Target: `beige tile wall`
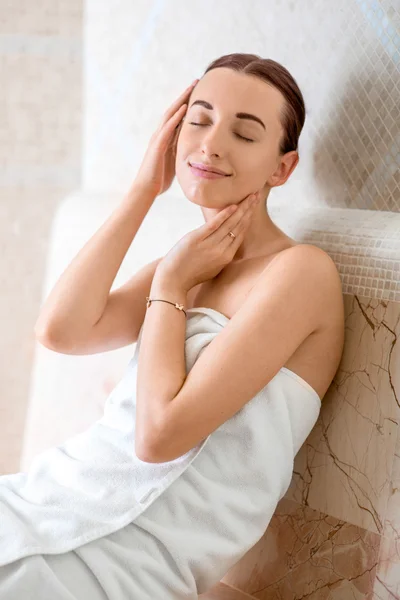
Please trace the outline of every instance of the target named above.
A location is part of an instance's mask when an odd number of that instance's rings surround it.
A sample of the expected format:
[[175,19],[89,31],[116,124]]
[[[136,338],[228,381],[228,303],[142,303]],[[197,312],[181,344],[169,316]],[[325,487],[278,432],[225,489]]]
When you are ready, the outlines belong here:
[[82,57],[82,0],[39,0],[33,3],[28,0],[0,0],[0,7],[0,178],[0,238],[1,242],[0,269],[1,286],[0,307],[1,323],[0,352],[2,359],[0,363],[0,474],[18,471],[35,345],[33,327],[39,311],[52,222],[57,206],[69,191],[79,187],[81,178]]

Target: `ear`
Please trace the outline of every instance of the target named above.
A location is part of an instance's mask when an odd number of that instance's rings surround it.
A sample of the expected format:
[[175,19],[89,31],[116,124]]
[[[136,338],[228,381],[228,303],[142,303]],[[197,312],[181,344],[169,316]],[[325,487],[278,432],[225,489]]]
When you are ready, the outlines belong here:
[[270,176],[267,181],[268,185],[272,188],[273,187],[278,187],[284,184],[290,176],[296,167],[299,161],[299,156],[297,151],[292,151],[285,154],[280,158],[278,167]]

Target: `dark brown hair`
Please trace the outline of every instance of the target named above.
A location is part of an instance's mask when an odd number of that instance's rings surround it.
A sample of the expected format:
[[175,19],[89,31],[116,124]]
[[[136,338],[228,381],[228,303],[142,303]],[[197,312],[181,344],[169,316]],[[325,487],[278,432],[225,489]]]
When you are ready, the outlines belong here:
[[280,116],[284,133],[280,142],[279,148],[280,156],[293,150],[298,151],[298,140],[304,124],[306,113],[305,105],[303,96],[295,80],[286,68],[279,63],[271,59],[264,59],[255,54],[239,53],[234,53],[222,56],[214,60],[205,70],[204,75],[209,71],[213,69],[223,67],[257,77],[265,81],[276,88],[281,92],[285,99],[282,112]]

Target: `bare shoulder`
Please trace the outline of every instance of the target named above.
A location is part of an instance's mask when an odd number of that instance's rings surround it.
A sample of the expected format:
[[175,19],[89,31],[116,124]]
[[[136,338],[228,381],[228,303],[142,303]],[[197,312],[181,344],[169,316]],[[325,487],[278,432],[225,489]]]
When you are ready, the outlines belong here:
[[[297,247],[299,251],[300,260],[304,260],[308,261],[311,267],[315,269],[317,276],[315,284],[319,289],[319,305],[316,317],[319,321],[319,325],[315,332],[319,335],[319,341],[324,343],[324,339],[331,347],[332,351],[336,348],[339,357],[343,350],[345,331],[345,310],[342,283],[341,277],[338,268],[331,256],[324,250],[316,246],[309,244],[304,244]],[[318,343],[318,336],[315,341]]]
[[[288,249],[287,257],[296,262],[291,264],[299,265],[298,273],[301,277],[295,277],[296,281],[301,287],[304,282],[301,293],[310,298],[310,303],[313,307],[313,318],[314,330],[300,345],[286,363],[285,367],[299,375],[313,387],[322,399],[327,391],[339,366],[342,357],[345,341],[345,309],[341,278],[337,266],[329,254],[322,249],[311,244],[299,244]],[[288,269],[293,273],[296,269]]]
[[[298,244],[283,251],[285,255],[284,259],[290,261],[291,265],[299,268],[299,272],[303,274],[306,287],[307,285],[306,293],[310,293],[313,289],[317,293],[319,304],[318,316],[320,321],[319,331],[326,326],[331,329],[334,324],[340,328],[343,326],[344,318],[344,311],[342,283],[339,271],[332,257],[324,250],[317,246],[310,244]],[[310,285],[314,286],[310,290]]]
[[311,255],[315,256],[315,260],[320,261],[320,263],[323,267],[326,278],[327,283],[332,285],[333,289],[338,293],[340,297],[340,301],[342,301],[342,283],[340,274],[336,264],[330,255],[324,250],[314,245],[309,244],[305,244],[308,248]]
[[307,243],[297,243],[283,251],[286,252],[290,252],[294,253],[299,256],[308,256],[306,257],[314,256],[318,257],[319,256],[323,256],[330,260],[334,264],[334,262],[328,253],[321,248],[315,245]]
[[327,252],[315,245],[298,243],[290,246],[278,252],[266,266],[258,280],[258,292],[264,288],[283,295],[283,301],[290,293],[291,300],[296,302],[295,297],[298,303],[303,297],[309,307],[314,306],[325,310],[332,306],[332,300],[342,302],[342,288],[340,276],[335,263]]
[[295,261],[296,264],[309,266],[310,268],[322,269],[325,275],[324,280],[330,281],[329,280],[337,284],[340,280],[340,275],[334,261],[328,253],[320,247],[306,243],[298,243],[284,250],[280,254],[286,260]]

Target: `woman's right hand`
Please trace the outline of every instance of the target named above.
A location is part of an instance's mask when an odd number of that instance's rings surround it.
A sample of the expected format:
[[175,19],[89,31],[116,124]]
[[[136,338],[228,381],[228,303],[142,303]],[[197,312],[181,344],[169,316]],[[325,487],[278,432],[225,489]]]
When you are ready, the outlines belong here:
[[187,103],[191,93],[199,80],[197,78],[174,102],[164,114],[161,122],[158,128],[152,135],[142,163],[135,179],[135,184],[147,190],[156,197],[166,191],[171,185],[175,176],[175,163],[176,145],[179,131],[178,128],[187,109]]

